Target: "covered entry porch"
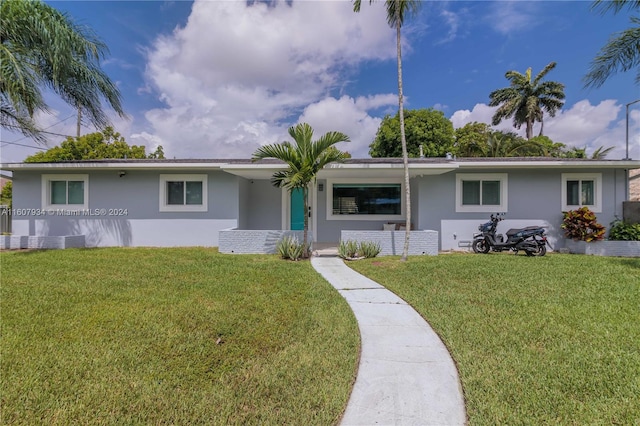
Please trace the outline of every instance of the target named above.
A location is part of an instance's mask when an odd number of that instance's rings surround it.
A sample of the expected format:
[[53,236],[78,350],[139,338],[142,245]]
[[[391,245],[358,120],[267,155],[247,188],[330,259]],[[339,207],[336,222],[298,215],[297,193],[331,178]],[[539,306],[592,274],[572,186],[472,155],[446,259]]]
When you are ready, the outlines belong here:
[[[329,165],[318,174],[317,180],[310,185],[307,213],[304,209],[301,194],[274,187],[269,180],[273,173],[284,168],[283,163],[259,164],[231,164],[223,169],[239,177],[239,218],[237,227],[220,231],[219,238],[219,250],[224,253],[274,253],[278,241],[287,235],[296,235],[301,241],[305,213],[308,220],[308,241],[313,243],[315,248],[337,247],[340,240],[374,241],[380,243],[383,248],[382,254],[401,254],[404,238],[404,227],[406,223],[403,165],[400,159],[367,159]],[[412,198],[411,243],[410,254],[436,254],[438,249],[438,230],[419,230],[416,177],[446,173],[456,168],[452,163],[437,158],[410,164]]]

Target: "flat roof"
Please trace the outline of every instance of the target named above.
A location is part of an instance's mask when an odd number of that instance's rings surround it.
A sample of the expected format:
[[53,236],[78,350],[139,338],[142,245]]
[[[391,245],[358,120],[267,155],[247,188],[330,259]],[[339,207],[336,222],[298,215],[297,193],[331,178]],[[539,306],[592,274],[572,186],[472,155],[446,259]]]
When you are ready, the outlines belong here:
[[[75,170],[144,169],[158,170],[177,169],[219,169],[231,172],[245,170],[263,171],[283,169],[287,165],[277,159],[267,159],[256,161],[249,159],[102,159],[100,160],[78,160],[43,163],[0,163],[0,169],[9,171],[24,170]],[[413,170],[423,170],[483,168],[503,169],[512,168],[599,168],[640,169],[640,160],[598,160],[571,158],[533,157],[487,157],[459,158],[430,157],[426,158],[409,158],[409,168]],[[347,159],[341,163],[332,163],[326,166],[324,170],[337,169],[395,169],[404,167],[402,158],[364,158],[360,159]]]

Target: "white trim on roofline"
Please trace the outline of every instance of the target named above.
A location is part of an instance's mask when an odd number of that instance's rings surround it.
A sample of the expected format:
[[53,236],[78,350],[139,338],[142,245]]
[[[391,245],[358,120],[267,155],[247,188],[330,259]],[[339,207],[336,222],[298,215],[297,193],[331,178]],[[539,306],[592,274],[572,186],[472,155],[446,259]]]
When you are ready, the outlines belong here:
[[99,162],[95,163],[89,162],[83,162],[77,163],[10,163],[0,164],[0,169],[5,170],[54,170],[58,169],[65,170],[71,169],[84,170],[106,170],[121,169],[125,170],[138,169],[158,170],[173,169],[221,169],[226,163],[209,163],[205,162],[201,163],[193,162],[151,162],[147,163],[127,162]]
[[582,161],[578,160],[570,161],[557,160],[555,161],[551,160],[547,161],[543,160],[531,161],[532,160],[492,161],[476,161],[470,160],[456,163],[459,168],[490,168],[494,169],[499,168],[564,168],[624,168],[631,169],[640,168],[640,161],[636,160],[586,160]]
[[[214,170],[219,169],[235,175],[246,177],[255,173],[261,177],[268,173],[286,168],[285,164],[270,163],[262,164],[225,162],[224,160],[214,160],[210,162],[198,160],[184,161],[179,160],[171,161],[115,161],[43,163],[6,163],[0,164],[0,169],[9,171],[22,170],[106,170],[120,169],[127,170],[135,169],[158,170],[176,169],[189,170]],[[621,169],[640,169],[640,160],[539,160],[516,159],[510,160],[487,160],[477,161],[469,158],[465,159],[439,162],[419,162],[409,163],[409,168],[413,175],[446,173],[458,169],[505,169],[514,168],[557,169],[612,168]],[[391,172],[404,169],[402,162],[363,162],[354,159],[355,162],[329,164],[322,170],[330,175],[344,171],[377,170]]]

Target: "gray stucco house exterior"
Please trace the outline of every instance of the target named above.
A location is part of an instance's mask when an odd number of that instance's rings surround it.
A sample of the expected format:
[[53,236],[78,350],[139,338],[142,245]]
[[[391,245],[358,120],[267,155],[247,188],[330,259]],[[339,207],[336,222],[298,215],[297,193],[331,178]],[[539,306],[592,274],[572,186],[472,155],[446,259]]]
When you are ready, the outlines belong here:
[[[12,230],[14,236],[83,236],[87,247],[120,246],[214,246],[225,252],[250,252],[271,251],[283,233],[300,230],[303,213],[296,195],[271,185],[270,176],[285,167],[280,161],[220,160],[110,160],[3,164],[1,169],[13,172],[13,195]],[[486,221],[491,213],[503,212],[507,216],[498,229],[501,233],[512,227],[542,225],[547,227],[550,241],[554,249],[565,246],[561,230],[562,211],[587,206],[597,214],[598,221],[606,226],[617,217],[622,219],[622,202],[628,200],[628,170],[640,169],[640,161],[537,158],[421,158],[410,160],[412,210],[411,227],[416,233],[428,232],[431,248],[419,247],[413,253],[443,250],[466,249],[479,224]],[[403,237],[404,215],[403,165],[401,159],[350,159],[343,163],[329,165],[319,173],[317,181],[310,190],[310,239],[318,243],[336,243],[350,232],[376,233],[384,231]]]

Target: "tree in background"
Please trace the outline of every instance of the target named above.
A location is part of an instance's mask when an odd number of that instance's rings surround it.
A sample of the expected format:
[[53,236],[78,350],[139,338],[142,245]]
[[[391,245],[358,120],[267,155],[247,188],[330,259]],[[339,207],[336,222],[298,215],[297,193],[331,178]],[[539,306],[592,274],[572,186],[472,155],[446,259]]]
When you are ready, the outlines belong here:
[[70,17],[39,0],[3,0],[0,4],[0,101],[0,125],[4,128],[18,131],[42,143],[45,138],[33,118],[35,113],[49,110],[42,96],[42,88],[51,89],[70,105],[77,109],[97,127],[102,128],[110,123],[100,102],[104,100],[121,116],[125,116],[121,103],[121,96],[117,87],[100,68],[100,61],[108,51],[107,47],[89,28],[75,24]]
[[[419,157],[421,144],[425,157],[443,157],[447,152],[451,152],[454,148],[454,131],[452,122],[440,111],[432,109],[405,110],[405,123],[406,149],[409,157]],[[369,154],[373,157],[399,157],[403,156],[401,141],[399,118],[398,113],[395,117],[385,116],[381,123],[374,140],[371,144]]]
[[327,132],[317,140],[313,140],[313,129],[308,123],[303,123],[290,127],[288,131],[294,143],[288,141],[262,146],[253,154],[252,161],[268,158],[279,159],[288,165],[287,169],[274,173],[271,180],[274,186],[287,189],[290,193],[296,190],[301,190],[303,194],[303,202],[304,220],[303,237],[304,257],[308,257],[308,214],[308,204],[309,184],[316,179],[318,172],[326,165],[332,162],[340,162],[348,157],[334,146],[338,143],[351,141],[347,135],[339,132]]
[[[637,69],[635,84],[640,84],[640,35],[640,17],[630,17],[632,27],[618,33],[614,33],[608,42],[601,49],[591,64],[588,74],[584,77],[585,87],[600,87],[610,77],[620,71],[625,72],[630,70]],[[592,5],[592,9],[598,10],[603,14],[612,10],[616,14],[625,8],[637,12],[640,8],[640,0],[595,0]]]
[[519,130],[522,124],[526,124],[526,138],[530,140],[533,136],[533,126],[536,121],[541,123],[540,135],[543,135],[543,116],[545,111],[553,118],[557,110],[563,106],[565,97],[563,84],[552,81],[541,81],[556,65],[555,61],[551,62],[532,80],[531,68],[527,68],[525,75],[513,70],[507,72],[505,76],[510,82],[510,86],[491,92],[489,106],[499,106],[493,117],[492,124],[497,125],[504,119],[513,117],[513,126]]
[[[396,30],[397,67],[398,87],[398,95],[399,113],[398,111],[400,137],[404,169],[406,224],[405,240],[401,260],[406,261],[408,257],[411,218],[410,183],[408,161],[408,154],[404,119],[402,69],[401,38],[401,29],[404,19],[408,15],[415,14],[420,6],[420,1],[416,0],[385,0],[385,4],[387,11],[387,22],[390,27]],[[359,13],[361,6],[361,0],[354,0],[354,11]]]
[[548,137],[543,135],[537,136],[528,140],[531,144],[533,152],[538,156],[553,157],[566,157],[567,147],[564,143],[559,142],[555,142]]
[[530,142],[513,132],[492,131],[487,141],[487,146],[486,157],[509,157],[536,156],[531,152],[535,150],[536,144]]
[[9,181],[5,183],[5,184],[2,188],[1,192],[0,193],[0,205],[4,205],[11,209],[12,205],[12,181]]
[[33,155],[26,158],[25,162],[35,163],[36,162],[51,162],[75,160],[116,159],[142,159],[146,158],[163,159],[164,155],[162,146],[159,146],[153,154],[146,155],[144,146],[128,145],[125,140],[119,133],[115,132],[112,127],[108,127],[102,132],[98,132],[85,135],[78,138],[69,137],[58,146],[42,152]]
[[454,134],[455,140],[453,153],[461,157],[482,157],[486,156],[488,139],[493,130],[488,124],[477,122],[466,123],[463,127],[454,130]]
[[461,157],[542,157],[596,159],[604,159],[608,153],[612,151],[613,147],[606,148],[602,147],[597,148],[589,158],[586,152],[586,148],[570,147],[560,142],[555,142],[546,136],[537,136],[527,140],[514,133],[495,130],[485,123],[472,122],[455,130],[456,139],[454,153]]

